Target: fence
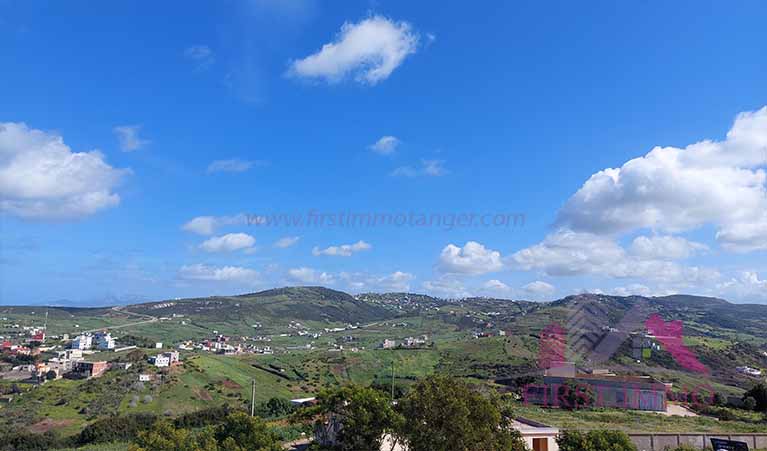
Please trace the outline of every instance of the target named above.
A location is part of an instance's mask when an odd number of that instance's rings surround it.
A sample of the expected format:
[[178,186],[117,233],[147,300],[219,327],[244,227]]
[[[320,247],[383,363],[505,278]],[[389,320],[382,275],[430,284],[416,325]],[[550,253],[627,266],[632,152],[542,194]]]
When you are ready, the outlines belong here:
[[719,438],[729,440],[739,441],[747,443],[750,449],[767,449],[767,434],[718,434],[690,433],[675,434],[673,433],[659,433],[651,434],[629,434],[630,439],[637,447],[639,451],[664,451],[667,449],[673,449],[681,445],[690,445],[702,449],[706,448],[710,449],[711,443],[710,438]]

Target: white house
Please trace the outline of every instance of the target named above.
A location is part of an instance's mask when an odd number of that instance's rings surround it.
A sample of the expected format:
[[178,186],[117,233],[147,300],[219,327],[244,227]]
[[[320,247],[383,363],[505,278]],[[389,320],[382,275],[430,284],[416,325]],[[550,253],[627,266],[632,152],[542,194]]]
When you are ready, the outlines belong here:
[[158,355],[150,358],[150,363],[157,367],[168,367],[170,364],[170,357],[165,355],[166,354],[160,354]]
[[559,429],[550,427],[544,424],[522,418],[517,418],[512,422],[512,427],[520,432],[528,448],[533,451],[559,451],[559,447],[555,439],[559,433]]
[[97,348],[101,350],[113,350],[115,347],[115,339],[108,333],[105,333],[97,335]]
[[180,361],[180,354],[176,351],[172,351],[170,352],[166,352],[150,358],[149,360],[154,366],[159,367],[167,367],[176,364]]
[[78,335],[71,343],[71,349],[87,350],[92,348],[92,341],[93,337],[90,335]]
[[142,382],[147,382],[151,381],[151,375],[149,374],[140,374],[138,378],[139,381]]

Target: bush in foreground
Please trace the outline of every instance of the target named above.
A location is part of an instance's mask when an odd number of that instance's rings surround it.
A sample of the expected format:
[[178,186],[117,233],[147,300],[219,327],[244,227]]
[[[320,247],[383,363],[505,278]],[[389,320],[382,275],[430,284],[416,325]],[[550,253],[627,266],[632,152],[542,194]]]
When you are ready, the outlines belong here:
[[600,430],[586,432],[574,431],[563,431],[557,438],[557,443],[561,451],[637,451],[637,447],[633,444],[625,433],[618,431]]

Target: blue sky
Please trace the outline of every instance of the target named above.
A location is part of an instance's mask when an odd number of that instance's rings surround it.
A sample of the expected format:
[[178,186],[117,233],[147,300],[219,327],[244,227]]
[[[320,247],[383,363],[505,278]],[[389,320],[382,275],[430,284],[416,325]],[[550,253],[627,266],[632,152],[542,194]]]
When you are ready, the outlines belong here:
[[[767,198],[764,173],[767,162],[767,39],[765,2],[471,2],[326,2],[307,0],[263,0],[207,2],[27,2],[0,0],[0,207],[0,303],[104,303],[248,292],[275,286],[319,284],[353,292],[403,290],[450,296],[482,295],[543,300],[583,291],[656,295],[679,292],[720,296],[739,302],[767,302]],[[256,222],[284,214],[305,220],[310,212],[431,216],[476,215],[473,223],[458,227],[402,225],[350,226],[286,226]],[[524,214],[524,224],[488,226],[479,223],[506,214]]]

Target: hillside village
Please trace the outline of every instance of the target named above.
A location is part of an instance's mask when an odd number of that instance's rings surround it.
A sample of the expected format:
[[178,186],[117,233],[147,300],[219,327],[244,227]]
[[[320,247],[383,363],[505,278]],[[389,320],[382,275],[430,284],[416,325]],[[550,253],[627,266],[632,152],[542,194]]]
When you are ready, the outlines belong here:
[[[700,392],[688,383],[701,377],[680,366],[690,351],[685,342],[652,325],[627,332],[617,325],[593,324],[583,336],[624,336],[614,356],[603,362],[570,359],[569,334],[544,325],[557,318],[569,304],[578,305],[584,300],[540,304],[477,298],[446,301],[418,295],[360,295],[353,299],[366,321],[342,322],[319,321],[306,315],[304,308],[313,302],[311,297],[294,307],[295,317],[282,315],[279,321],[262,314],[246,318],[246,327],[215,323],[187,338],[177,331],[199,328],[202,313],[251,308],[244,299],[164,302],[116,310],[101,310],[107,315],[129,315],[114,327],[104,326],[77,331],[85,317],[69,319],[65,330],[42,314],[5,317],[2,323],[2,360],[0,373],[1,409],[15,409],[62,381],[123,384],[113,408],[115,413],[159,409],[181,396],[195,399],[189,406],[201,406],[212,401],[248,406],[250,377],[266,385],[295,406],[311,405],[326,385],[350,377],[403,389],[422,375],[442,370],[479,381],[496,391],[514,396],[526,416],[517,427],[530,439],[554,441],[546,412],[569,410],[573,401],[562,394],[585,386],[594,395],[589,408],[668,415],[699,421],[719,410],[706,411],[692,401],[717,396],[717,405],[739,418],[748,418],[744,389],[766,379],[762,370],[767,366],[767,339],[755,335],[752,344],[733,344],[731,349],[738,352],[739,364],[715,369],[715,388]],[[627,300],[597,297],[587,299],[618,306]],[[371,373],[351,373],[361,365],[374,365]],[[157,334],[165,328],[173,331],[173,336]],[[141,337],[142,327],[149,327],[150,335]],[[261,403],[267,395],[256,388]],[[321,291],[322,296],[344,296]],[[704,362],[711,362],[703,352]]]

